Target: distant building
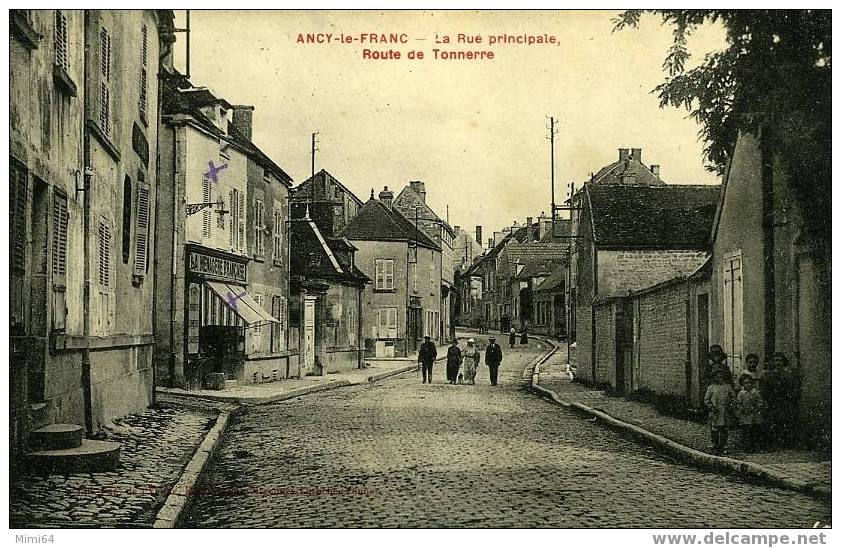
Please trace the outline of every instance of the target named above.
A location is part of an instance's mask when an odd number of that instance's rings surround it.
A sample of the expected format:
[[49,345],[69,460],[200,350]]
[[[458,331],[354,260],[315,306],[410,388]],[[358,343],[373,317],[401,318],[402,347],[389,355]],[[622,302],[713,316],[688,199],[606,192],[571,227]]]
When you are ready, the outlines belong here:
[[398,355],[405,356],[416,351],[424,335],[428,335],[437,342],[442,341],[441,324],[441,247],[393,207],[393,193],[386,186],[377,199],[372,195],[341,234],[357,249],[356,266],[375,282],[367,287],[363,295],[365,355],[381,357]]
[[327,236],[334,236],[339,235],[364,204],[353,192],[327,171],[323,169],[294,188],[290,197],[291,208],[293,217],[298,219],[303,218],[308,209],[312,220],[314,220],[322,233]]
[[453,246],[455,234],[452,228],[446,221],[441,219],[427,203],[426,198],[427,192],[423,181],[413,181],[398,194],[394,201],[394,208],[401,212],[406,219],[419,226],[421,230],[441,248],[440,260],[441,282],[440,325],[438,329],[444,338],[454,336],[451,304],[453,297],[454,277],[455,271]]
[[82,424],[89,435],[99,431],[103,423],[121,415],[142,411],[153,401],[153,269],[149,266],[156,248],[153,204],[159,189],[157,168],[158,74],[174,43],[173,13],[167,10],[10,10],[10,134],[10,443],[13,456],[26,448],[30,431],[52,423]]

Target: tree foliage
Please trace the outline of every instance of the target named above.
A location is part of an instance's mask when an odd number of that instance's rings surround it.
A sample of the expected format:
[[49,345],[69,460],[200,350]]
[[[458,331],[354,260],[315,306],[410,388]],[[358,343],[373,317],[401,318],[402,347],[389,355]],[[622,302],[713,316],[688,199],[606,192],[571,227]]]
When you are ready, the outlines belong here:
[[[739,131],[761,134],[765,145],[782,160],[801,199],[814,206],[826,205],[811,227],[828,236],[831,169],[831,10],[627,10],[615,19],[615,30],[637,27],[643,14],[652,14],[673,28],[673,40],[662,65],[667,77],[653,90],[660,97],[660,105],[684,108],[700,126],[708,168],[722,175],[726,170]],[[727,48],[709,54],[699,63],[689,69],[690,54],[687,48],[687,39],[700,25],[717,22],[725,28]]]

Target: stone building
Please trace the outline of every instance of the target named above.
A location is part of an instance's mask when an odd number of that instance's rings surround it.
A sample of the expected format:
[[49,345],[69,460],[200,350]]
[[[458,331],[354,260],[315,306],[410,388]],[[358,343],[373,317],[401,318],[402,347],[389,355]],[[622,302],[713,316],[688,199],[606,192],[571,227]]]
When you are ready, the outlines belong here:
[[445,337],[454,337],[454,325],[452,321],[452,305],[455,267],[453,249],[455,234],[453,228],[434,211],[427,203],[426,199],[427,193],[424,181],[413,181],[398,194],[394,201],[394,208],[401,212],[406,219],[415,224],[433,241],[441,248],[440,261],[441,281],[440,294],[441,298],[440,309],[440,326],[437,330]]
[[308,210],[310,216],[319,228],[322,234],[329,236],[335,236],[341,233],[344,228],[358,212],[363,203],[353,192],[327,171],[323,169],[295,187],[290,197],[292,216],[297,219],[303,218]]
[[11,10],[10,15],[10,346],[10,441],[13,454],[25,447],[30,431],[51,423],[83,424],[89,436],[112,418],[144,409],[153,399],[154,372],[152,367],[153,275],[150,263],[155,250],[153,208],[157,191],[158,76],[160,59],[166,59],[174,40],[172,13],[167,10]]
[[444,335],[441,331],[441,247],[393,207],[393,193],[386,186],[377,199],[372,195],[341,234],[357,249],[356,266],[374,282],[363,294],[363,324],[366,355],[379,357],[404,356],[416,351],[424,335],[428,335],[438,343]]
[[[173,72],[163,90],[163,120],[160,133],[160,191],[157,201],[156,309],[155,336],[155,363],[161,385],[195,388],[207,383],[209,373],[219,373],[242,382],[260,382],[284,377],[297,367],[297,355],[286,352],[286,319],[274,316],[268,309],[272,307],[283,316],[285,299],[288,295],[288,271],[285,197],[291,178],[247,139],[246,108],[238,110],[208,89],[195,87]],[[233,110],[239,129],[229,118]]]

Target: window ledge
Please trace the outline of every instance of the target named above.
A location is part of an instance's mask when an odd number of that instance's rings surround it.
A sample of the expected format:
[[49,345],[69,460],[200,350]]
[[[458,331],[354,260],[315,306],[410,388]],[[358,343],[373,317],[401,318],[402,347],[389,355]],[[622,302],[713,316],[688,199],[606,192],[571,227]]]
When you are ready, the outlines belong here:
[[77,97],[77,86],[62,65],[53,64],[53,75],[56,86],[67,95],[71,97]]
[[373,291],[376,293],[396,293],[396,289],[374,289]]
[[35,31],[31,24],[23,14],[18,10],[12,10],[10,19],[11,33],[19,39],[25,47],[31,50],[37,49],[40,40],[44,37]]
[[119,163],[120,158],[120,154],[119,150],[99,126],[99,125],[92,120],[88,120],[88,126],[91,131],[97,138],[109,154]]

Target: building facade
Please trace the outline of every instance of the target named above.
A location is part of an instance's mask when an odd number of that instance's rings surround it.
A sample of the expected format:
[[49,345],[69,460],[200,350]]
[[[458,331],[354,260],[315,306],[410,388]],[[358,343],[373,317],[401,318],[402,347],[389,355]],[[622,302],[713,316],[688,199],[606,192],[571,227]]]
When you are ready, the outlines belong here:
[[[283,171],[263,155],[230,120],[232,105],[206,88],[196,88],[173,72],[163,91],[164,113],[160,136],[161,190],[157,202],[158,230],[156,235],[159,245],[156,260],[156,302],[155,361],[161,385],[194,388],[205,386],[211,372],[242,382],[260,382],[282,378],[297,367],[297,356],[285,351],[286,323],[268,311],[273,305],[283,316],[283,300],[288,294],[288,259],[283,258],[286,241],[284,188],[290,181]],[[281,226],[280,239],[271,237]],[[267,229],[267,219],[272,219],[271,231]]]
[[428,335],[438,343],[446,335],[441,332],[441,247],[393,207],[393,194],[386,186],[377,199],[372,195],[341,234],[357,249],[356,266],[375,283],[366,288],[363,297],[365,355],[378,357],[405,356],[416,351],[424,336]]
[[11,445],[13,453],[25,447],[30,430],[55,422],[84,424],[89,435],[97,432],[105,421],[144,409],[153,399],[154,375],[152,365],[153,278],[150,263],[155,249],[153,205],[157,191],[158,61],[165,57],[174,40],[171,12],[164,10],[12,10],[10,46],[10,225]]

